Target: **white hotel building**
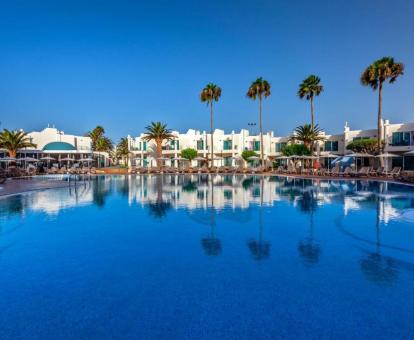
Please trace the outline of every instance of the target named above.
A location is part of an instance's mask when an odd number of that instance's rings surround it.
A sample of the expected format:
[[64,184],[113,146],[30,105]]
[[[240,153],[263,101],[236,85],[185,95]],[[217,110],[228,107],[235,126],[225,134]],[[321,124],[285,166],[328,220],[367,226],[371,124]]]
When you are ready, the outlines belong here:
[[[214,132],[214,142],[213,151],[216,158],[215,165],[222,165],[227,166],[234,165],[234,157],[240,156],[244,150],[253,150],[260,154],[260,135],[250,135],[248,130],[243,129],[239,132],[226,133],[218,128]],[[405,170],[414,170],[414,123],[391,124],[387,119],[383,124],[382,132],[385,143],[385,152],[396,154],[404,156]],[[177,138],[165,143],[163,147],[163,157],[170,158],[176,158],[180,156],[181,150],[188,148],[192,148],[198,151],[198,156],[208,158],[211,150],[210,139],[210,134],[196,130],[190,129],[186,133],[172,132]],[[343,133],[333,135],[325,134],[325,140],[318,143],[316,153],[323,157],[326,153],[342,156],[352,152],[345,147],[351,142],[358,139],[371,138],[377,138],[377,129],[363,130],[352,130],[346,122]],[[142,133],[137,137],[128,136],[130,153],[131,151],[130,165],[155,166],[156,162],[155,146],[154,142],[146,142],[142,139],[146,133]],[[282,154],[282,148],[289,142],[289,136],[281,137],[277,136],[271,131],[263,134],[263,148],[265,159],[271,161]],[[390,165],[401,165],[403,157],[397,157],[389,160]],[[166,161],[166,165],[173,164],[173,161]],[[412,155],[406,154],[412,151]]]
[[[108,155],[104,153],[98,155],[93,153],[92,148],[91,139],[86,136],[82,136],[67,134],[63,131],[59,130],[53,126],[49,126],[40,131],[35,131],[28,133],[28,139],[37,146],[34,148],[29,148],[23,149],[18,152],[18,158],[29,157],[39,159],[46,157],[50,157],[49,164],[58,163],[62,159],[73,159],[73,162],[77,162],[82,159],[89,158],[99,159],[103,163],[100,165],[108,165]],[[6,150],[0,149],[0,158],[7,156]]]

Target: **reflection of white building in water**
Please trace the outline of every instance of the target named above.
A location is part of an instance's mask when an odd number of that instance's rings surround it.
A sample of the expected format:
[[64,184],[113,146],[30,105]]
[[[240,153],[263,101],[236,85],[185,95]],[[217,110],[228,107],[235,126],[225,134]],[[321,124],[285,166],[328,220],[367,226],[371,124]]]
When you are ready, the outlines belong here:
[[[378,183],[375,192],[372,186],[370,191],[362,187],[359,181],[323,181],[273,177],[226,175],[153,175],[141,176],[129,175],[116,177],[110,176],[100,176],[90,181],[86,181],[76,186],[29,193],[22,196],[22,214],[27,209],[43,212],[49,215],[57,215],[61,210],[104,202],[107,196],[114,192],[122,193],[126,197],[130,206],[138,205],[144,207],[150,204],[167,203],[173,208],[192,211],[200,209],[204,211],[213,207],[218,211],[225,210],[247,209],[252,206],[262,206],[270,207],[280,204],[288,204],[308,212],[312,209],[322,208],[336,202],[342,206],[343,216],[355,214],[359,211],[376,210],[380,221],[387,223],[391,220],[401,218],[402,214],[406,220],[414,221],[412,204],[414,194],[406,190],[400,191],[400,187],[388,189],[387,183]],[[8,210],[7,206],[0,206],[4,211]],[[6,204],[9,200],[0,201]]]
[[34,192],[26,196],[26,202],[32,211],[36,211],[43,212],[49,215],[57,215],[62,210],[80,206],[89,205],[93,203],[93,194],[91,184],[84,186],[80,185],[76,187],[71,187],[44,191]]

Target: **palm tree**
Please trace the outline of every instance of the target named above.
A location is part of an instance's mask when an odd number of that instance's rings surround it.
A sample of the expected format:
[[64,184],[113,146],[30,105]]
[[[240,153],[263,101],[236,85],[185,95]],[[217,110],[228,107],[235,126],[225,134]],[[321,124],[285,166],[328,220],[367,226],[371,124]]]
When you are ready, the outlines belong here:
[[313,101],[315,96],[319,96],[322,91],[323,91],[323,87],[320,83],[320,78],[315,75],[311,75],[302,81],[302,82],[299,87],[298,94],[298,95],[301,99],[305,98],[310,101],[311,111],[311,123],[312,129],[314,126],[314,103]]
[[210,122],[211,144],[211,167],[213,164],[213,155],[214,151],[213,136],[213,101],[218,101],[221,96],[222,91],[220,87],[212,83],[210,83],[201,91],[200,96],[201,103],[202,102],[206,102],[208,107],[209,105],[210,107]]
[[260,115],[259,119],[260,123],[260,141],[261,155],[261,159],[262,167],[264,167],[264,151],[263,138],[262,115],[262,100],[267,97],[271,94],[270,90],[271,86],[268,82],[261,77],[260,77],[253,81],[249,88],[247,93],[247,97],[253,100],[259,98],[260,104]]
[[128,160],[129,152],[128,143],[128,139],[124,137],[125,138],[121,138],[116,148],[116,158],[119,158],[122,159],[126,164],[125,159]]
[[399,76],[404,74],[404,63],[399,63],[394,61],[394,58],[390,57],[382,57],[384,58],[375,61],[369,66],[364,71],[361,76],[361,81],[362,85],[366,86],[370,86],[374,90],[378,90],[378,112],[377,123],[378,133],[378,147],[381,151],[382,135],[381,137],[382,114],[382,90],[384,82],[388,81],[391,84],[395,82]]
[[[169,141],[175,138],[175,137],[167,127],[167,124],[159,122],[151,122],[151,124],[146,127],[147,132],[143,138],[143,140],[148,142],[152,140],[156,142],[156,150],[157,158],[160,158],[162,155],[162,145],[165,140]],[[160,167],[160,161],[161,160],[157,159],[157,166]]]
[[101,126],[96,126],[92,131],[88,132],[86,136],[91,138],[92,144],[92,150],[96,151],[96,145],[99,139],[102,139],[100,138],[104,137],[105,131],[103,127]]
[[302,126],[298,126],[294,131],[294,135],[290,137],[290,141],[293,142],[299,141],[303,143],[305,146],[311,150],[311,154],[313,151],[313,145],[315,141],[321,141],[325,139],[325,138],[322,134],[323,130],[316,124],[313,128],[310,124],[306,124]]
[[36,144],[32,143],[30,137],[28,137],[28,134],[22,131],[11,131],[5,128],[0,134],[0,147],[6,149],[10,157],[16,158],[17,154],[20,149],[31,147],[36,147]]
[[105,152],[109,153],[111,152],[113,148],[113,144],[111,140],[107,137],[103,136],[98,139],[95,144],[94,151],[98,152],[99,157],[100,156],[100,152]]

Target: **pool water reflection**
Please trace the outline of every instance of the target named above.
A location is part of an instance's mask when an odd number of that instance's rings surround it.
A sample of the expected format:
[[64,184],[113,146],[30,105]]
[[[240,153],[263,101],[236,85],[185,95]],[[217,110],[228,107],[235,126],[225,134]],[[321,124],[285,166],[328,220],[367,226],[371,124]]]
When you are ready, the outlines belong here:
[[0,199],[0,307],[3,313],[0,323],[0,338],[208,338],[368,338],[410,338],[414,333],[414,289],[414,188],[390,183],[362,181],[321,181],[279,177],[202,175],[166,175],[162,176],[100,176],[74,187],[41,191]]

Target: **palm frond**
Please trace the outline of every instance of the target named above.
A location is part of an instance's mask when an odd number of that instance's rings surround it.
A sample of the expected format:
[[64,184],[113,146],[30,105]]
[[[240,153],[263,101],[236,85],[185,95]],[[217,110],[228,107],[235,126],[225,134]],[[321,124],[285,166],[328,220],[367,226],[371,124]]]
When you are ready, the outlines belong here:
[[246,96],[251,99],[254,100],[258,97],[262,98],[263,97],[265,98],[271,95],[271,86],[269,82],[265,80],[261,77],[260,77],[253,81],[252,83],[248,89]]
[[298,92],[297,94],[300,98],[301,99],[305,98],[308,100],[316,96],[319,96],[324,89],[323,85],[321,85],[321,81],[319,77],[315,75],[311,75],[302,81],[302,82],[299,86]]

